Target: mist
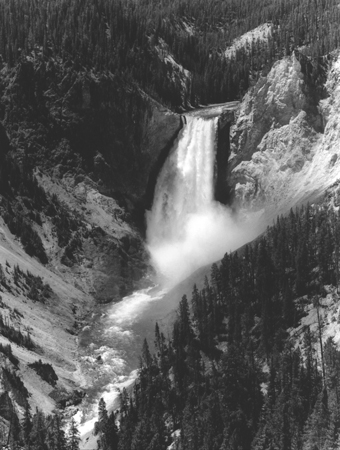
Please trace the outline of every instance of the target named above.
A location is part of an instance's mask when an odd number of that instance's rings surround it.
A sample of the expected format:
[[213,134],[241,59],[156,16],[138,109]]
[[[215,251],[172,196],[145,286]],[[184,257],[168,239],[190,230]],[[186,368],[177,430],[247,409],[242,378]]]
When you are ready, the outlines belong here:
[[214,201],[211,205],[200,211],[187,214],[176,233],[172,233],[169,237],[163,235],[161,239],[153,239],[153,228],[148,228],[147,246],[151,256],[151,262],[157,273],[162,284],[169,286],[173,286],[201,267],[220,260],[227,252],[235,250],[256,237],[260,231],[260,226],[253,220],[240,218],[227,207]]
[[214,200],[215,166],[218,118],[186,117],[187,123],[183,128],[160,173],[156,185],[152,209],[146,213],[147,227],[147,245],[151,255],[151,261],[162,283],[168,285],[173,285],[184,279],[199,268],[222,258],[226,252],[234,250],[255,237],[258,233],[258,227],[253,225],[257,221],[241,220],[227,207]]

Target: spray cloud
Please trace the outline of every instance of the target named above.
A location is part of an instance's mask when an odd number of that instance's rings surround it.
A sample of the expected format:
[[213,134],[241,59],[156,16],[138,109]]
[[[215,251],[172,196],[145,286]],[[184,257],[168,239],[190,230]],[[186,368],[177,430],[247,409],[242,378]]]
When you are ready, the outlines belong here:
[[221,259],[227,251],[234,250],[257,235],[258,230],[238,220],[229,209],[214,200],[214,173],[217,118],[209,119],[187,116],[187,122],[162,169],[157,181],[152,211],[147,212],[147,241],[153,264],[158,273],[166,283],[172,285],[184,279],[200,267]]

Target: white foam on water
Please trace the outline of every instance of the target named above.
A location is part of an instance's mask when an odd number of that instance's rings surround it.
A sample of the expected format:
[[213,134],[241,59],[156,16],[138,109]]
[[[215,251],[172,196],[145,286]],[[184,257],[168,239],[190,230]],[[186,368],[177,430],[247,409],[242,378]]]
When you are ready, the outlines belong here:
[[147,212],[147,241],[153,264],[156,270],[163,278],[164,284],[174,285],[188,276],[199,268],[222,258],[227,251],[234,250],[254,237],[259,233],[257,227],[241,220],[226,206],[214,201],[214,178],[216,154],[216,137],[218,117],[206,118],[188,115],[186,124],[162,169],[157,181],[153,205],[151,211]]
[[[129,373],[128,364],[129,354],[137,351],[143,337],[139,328],[140,322],[147,322],[154,330],[155,312],[153,305],[160,302],[169,288],[185,278],[199,268],[222,258],[226,252],[237,248],[257,235],[258,229],[238,219],[229,208],[214,200],[217,117],[204,117],[190,115],[158,177],[152,210],[147,213],[147,245],[162,287],[145,289],[134,293],[122,299],[122,301],[109,307],[101,318],[101,336],[105,342],[92,352],[92,356],[87,356],[90,360],[90,369],[96,378],[99,373],[110,382],[98,392],[98,401],[100,396],[104,398],[109,410],[118,408],[119,390],[132,384],[137,376],[136,369]],[[95,437],[91,434],[97,415],[96,404],[88,414],[85,422],[80,425],[82,440],[81,448],[88,449],[93,446]],[[80,423],[85,417],[80,414],[78,418]],[[96,359],[100,356],[101,365]]]

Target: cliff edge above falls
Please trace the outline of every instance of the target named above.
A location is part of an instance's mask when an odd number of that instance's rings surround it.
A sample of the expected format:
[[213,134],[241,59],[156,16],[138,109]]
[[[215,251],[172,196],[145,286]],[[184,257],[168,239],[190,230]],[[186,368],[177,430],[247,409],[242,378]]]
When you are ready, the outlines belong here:
[[327,97],[316,102],[310,94],[310,89],[301,70],[301,64],[294,55],[277,62],[267,76],[260,79],[256,85],[248,91],[240,105],[236,122],[231,131],[231,155],[228,162],[228,183],[233,194],[235,205],[240,208],[263,212],[267,220],[301,202],[315,199],[340,179],[340,149],[338,144],[340,137],[339,115],[340,97],[340,90],[337,83],[340,75],[340,62],[336,55],[330,64],[326,83]]

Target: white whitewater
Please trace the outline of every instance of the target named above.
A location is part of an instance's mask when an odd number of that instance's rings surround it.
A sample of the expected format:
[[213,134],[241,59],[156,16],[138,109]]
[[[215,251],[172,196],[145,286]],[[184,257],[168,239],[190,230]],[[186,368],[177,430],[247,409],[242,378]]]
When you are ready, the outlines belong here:
[[218,117],[208,118],[190,115],[185,118],[187,122],[162,169],[157,182],[152,210],[147,213],[147,241],[153,264],[163,283],[174,284],[185,278],[197,269],[222,258],[226,251],[235,249],[249,238],[248,231],[241,227],[232,216],[229,209],[214,200],[214,178],[216,153]]
[[79,412],[76,417],[82,424],[80,428],[83,439],[81,449],[92,449],[96,447],[96,437],[92,435],[91,430],[96,419],[97,409],[96,400],[103,396],[110,409],[118,407],[118,389],[133,383],[144,336],[152,344],[154,337],[154,329],[156,320],[164,331],[172,319],[172,311],[178,306],[178,294],[174,295],[170,289],[197,269],[223,257],[226,251],[235,249],[256,235],[259,231],[254,228],[249,232],[249,228],[239,224],[228,208],[214,200],[214,180],[216,153],[218,117],[212,117],[210,109],[210,117],[204,117],[204,113],[188,115],[185,124],[162,169],[157,181],[152,209],[147,214],[147,243],[158,278],[155,282],[158,286],[134,293],[118,303],[102,306],[90,327],[85,327],[80,338],[82,351],[82,365],[83,373],[88,376],[88,400],[87,411]]
[[184,237],[186,224],[189,216],[210,207],[213,203],[214,193],[214,170],[217,118],[208,120],[188,116],[182,133],[167,160],[158,178],[152,210],[147,216],[147,229],[148,239],[151,245],[166,241],[176,241]]

